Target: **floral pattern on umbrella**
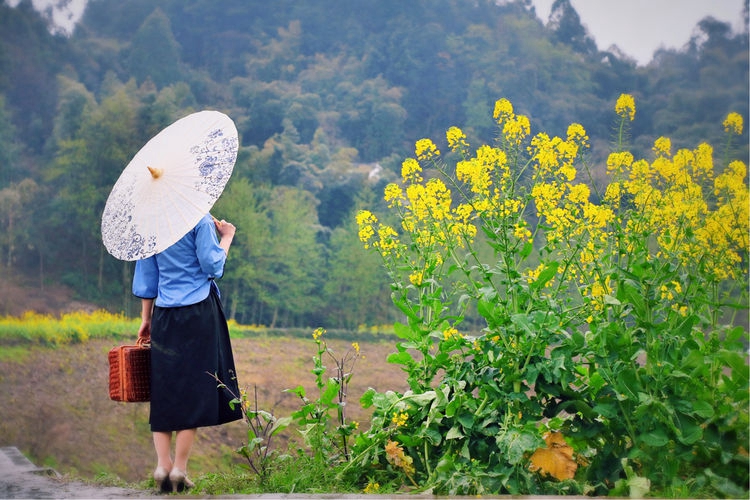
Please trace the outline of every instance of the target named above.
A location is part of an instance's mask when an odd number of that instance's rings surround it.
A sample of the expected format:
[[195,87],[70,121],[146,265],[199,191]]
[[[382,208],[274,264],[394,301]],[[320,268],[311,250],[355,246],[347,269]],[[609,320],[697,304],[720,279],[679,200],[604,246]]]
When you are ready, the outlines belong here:
[[210,210],[221,194],[232,173],[238,150],[238,136],[233,122],[228,116],[216,111],[202,111],[182,118],[163,130],[148,142],[131,160],[112,189],[102,216],[102,240],[109,253],[120,260],[131,261],[147,258],[168,248],[193,228]]

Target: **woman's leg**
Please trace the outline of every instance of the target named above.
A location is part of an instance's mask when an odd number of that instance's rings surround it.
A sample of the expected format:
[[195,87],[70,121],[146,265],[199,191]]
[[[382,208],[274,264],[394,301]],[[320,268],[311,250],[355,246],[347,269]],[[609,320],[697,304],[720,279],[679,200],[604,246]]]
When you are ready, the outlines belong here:
[[166,471],[170,471],[173,465],[171,457],[171,448],[172,432],[153,432],[153,440],[158,462],[157,466],[166,469]]
[[184,430],[177,431],[176,436],[176,443],[174,467],[184,472],[187,471],[187,465],[192,446],[198,429],[186,429]]

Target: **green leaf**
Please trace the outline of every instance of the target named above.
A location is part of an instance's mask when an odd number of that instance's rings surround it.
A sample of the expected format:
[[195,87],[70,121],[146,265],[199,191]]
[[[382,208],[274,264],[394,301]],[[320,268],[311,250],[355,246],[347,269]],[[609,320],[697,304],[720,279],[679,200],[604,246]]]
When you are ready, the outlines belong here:
[[461,431],[460,426],[456,425],[449,430],[445,437],[446,440],[459,439],[464,437],[463,433]]
[[516,428],[499,435],[496,438],[497,445],[505,455],[510,464],[515,465],[522,461],[525,453],[536,448],[539,443],[539,441],[535,435],[517,430]]
[[273,424],[272,429],[270,436],[273,436],[287,428],[291,424],[293,420],[291,417],[282,417],[277,419]]
[[533,249],[533,243],[529,241],[524,244],[522,249],[519,255],[520,255],[521,259],[524,260],[530,255]]
[[403,365],[409,368],[413,367],[416,363],[416,362],[410,353],[403,351],[405,352],[391,353],[387,358],[387,362],[394,364],[398,364]]
[[408,326],[398,322],[393,325],[394,332],[398,337],[403,339],[410,340],[414,338],[414,335],[411,328]]
[[375,389],[369,387],[363,394],[360,399],[360,403],[363,408],[366,409],[372,406],[374,397],[376,393]]
[[656,429],[647,433],[646,433],[641,436],[641,441],[645,444],[649,446],[656,447],[661,447],[666,445],[670,441],[663,429]]
[[531,290],[535,291],[545,286],[557,273],[559,267],[559,263],[557,261],[553,261],[547,264],[546,264],[544,269],[540,273],[536,280],[533,281],[530,285]]
[[692,403],[692,413],[702,418],[707,419],[713,417],[715,412],[713,406],[707,402],[698,400]]

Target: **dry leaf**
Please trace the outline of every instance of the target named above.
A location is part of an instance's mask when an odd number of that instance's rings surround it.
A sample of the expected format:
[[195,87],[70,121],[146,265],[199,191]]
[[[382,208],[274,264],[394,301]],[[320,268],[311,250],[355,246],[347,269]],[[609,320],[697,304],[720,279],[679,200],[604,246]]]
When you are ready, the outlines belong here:
[[531,462],[529,468],[532,472],[539,471],[543,475],[550,475],[559,480],[573,479],[578,466],[573,459],[573,449],[567,443],[561,433],[556,432],[545,434],[545,441],[548,448],[539,448],[534,452],[530,458]]

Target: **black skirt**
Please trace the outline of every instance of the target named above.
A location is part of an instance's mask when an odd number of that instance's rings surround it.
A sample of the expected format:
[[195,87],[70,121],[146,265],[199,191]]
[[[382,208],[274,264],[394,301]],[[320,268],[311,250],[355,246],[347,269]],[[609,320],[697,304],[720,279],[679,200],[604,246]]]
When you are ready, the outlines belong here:
[[226,388],[219,388],[213,373],[238,397],[239,391],[227,324],[218,294],[213,290],[204,301],[189,306],[170,308],[154,307],[151,331],[151,360],[152,374],[151,381],[150,422],[152,432],[164,432],[218,425],[243,418],[239,404],[232,409],[229,403],[234,397]]

